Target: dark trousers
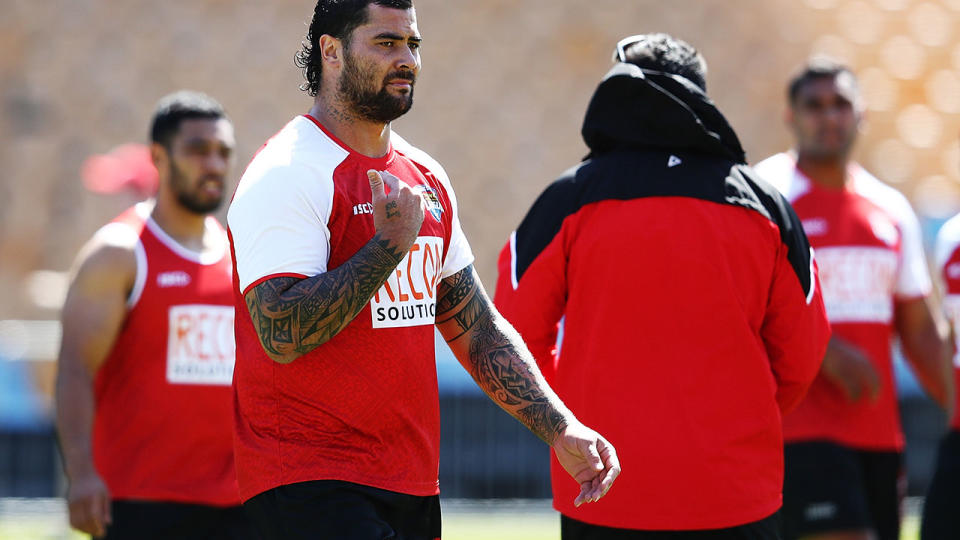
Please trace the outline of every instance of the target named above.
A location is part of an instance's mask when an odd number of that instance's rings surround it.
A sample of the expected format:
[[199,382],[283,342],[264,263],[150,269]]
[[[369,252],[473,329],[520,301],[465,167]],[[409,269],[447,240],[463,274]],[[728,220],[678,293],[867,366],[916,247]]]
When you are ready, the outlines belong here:
[[321,480],[284,485],[264,492],[247,501],[243,506],[263,540],[311,540],[315,539],[334,540],[436,540],[441,536],[439,496],[422,497],[393,492],[343,481]]
[[921,540],[952,540],[960,538],[960,508],[957,503],[960,499],[960,432],[952,430],[944,436],[940,444],[934,476],[924,503],[921,531],[920,536]]
[[592,525],[561,515],[561,540],[780,540],[780,519],[779,512],[761,520],[730,528],[719,529],[684,531],[658,531],[623,529]]
[[202,505],[162,502],[116,500],[111,503],[112,523],[107,529],[106,540],[166,540],[170,539],[185,540],[252,540],[256,538],[242,507],[238,506],[225,508]]

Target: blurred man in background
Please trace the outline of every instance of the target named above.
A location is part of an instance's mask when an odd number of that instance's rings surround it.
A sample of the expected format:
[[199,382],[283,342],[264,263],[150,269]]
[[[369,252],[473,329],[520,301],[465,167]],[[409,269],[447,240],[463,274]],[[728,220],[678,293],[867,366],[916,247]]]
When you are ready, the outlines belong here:
[[819,375],[797,410],[784,418],[785,449],[784,524],[787,538],[896,540],[899,535],[900,506],[905,486],[902,459],[904,440],[900,425],[891,353],[891,337],[898,335],[904,353],[925,389],[944,408],[952,402],[952,387],[945,324],[929,300],[931,285],[918,220],[905,197],[872,176],[850,157],[865,108],[855,76],[848,68],[824,57],[811,60],[789,83],[787,123],[796,139],[796,149],[766,159],[756,166],[756,171],[779,188],[792,203],[816,252],[832,335]]
[[960,382],[960,352],[957,347],[960,336],[960,214],[947,221],[942,227],[937,236],[934,259],[943,294],[943,309],[950,326],[954,344],[953,366],[955,395],[949,427],[940,444],[933,478],[924,502],[921,529],[921,540],[951,540],[960,538],[960,513],[957,508],[957,502],[960,498],[960,406],[960,394],[956,390]]
[[260,150],[242,177],[227,216],[235,258],[237,361],[235,385],[237,460],[241,497],[263,538],[432,539],[441,537],[438,493],[439,409],[434,343],[435,326],[446,339],[458,359],[493,400],[553,447],[577,486],[576,505],[602,498],[620,471],[613,447],[574,417],[548,387],[519,337],[494,309],[473,269],[473,255],[459,223],[457,200],[445,172],[437,162],[393,133],[390,122],[409,111],[420,66],[420,33],[410,0],[319,0],[300,59],[314,103],[309,113],[292,120]]
[[221,206],[235,142],[233,128],[219,103],[201,93],[183,91],[168,95],[159,101],[152,121],[150,154],[159,174],[159,190],[154,201],[137,204],[98,231],[80,252],[62,315],[63,339],[59,358],[56,396],[58,434],[69,484],[68,501],[71,526],[105,538],[247,538],[245,518],[239,504],[232,446],[231,380],[234,361],[232,267],[225,231],[210,214]]
[[[783,469],[780,415],[794,408],[815,376],[828,336],[828,327],[810,249],[799,222],[786,200],[748,167],[738,137],[705,93],[706,61],[692,46],[662,33],[630,37],[617,44],[614,67],[596,89],[581,130],[591,154],[544,191],[502,250],[496,304],[528,343],[548,379],[576,414],[611,437],[632,471],[601,504],[578,508],[570,502],[574,493],[553,462],[554,507],[560,512],[563,539],[691,538],[777,539]],[[558,321],[563,318],[563,342],[555,349]]]

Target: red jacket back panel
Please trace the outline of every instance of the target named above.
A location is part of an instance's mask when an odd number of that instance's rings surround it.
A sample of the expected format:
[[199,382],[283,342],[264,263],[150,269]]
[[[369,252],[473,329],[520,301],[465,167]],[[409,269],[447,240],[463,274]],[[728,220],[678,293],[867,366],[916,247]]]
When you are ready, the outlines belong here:
[[[620,64],[601,84],[588,112],[583,134],[594,153],[546,189],[502,251],[495,304],[523,336],[554,389],[581,421],[608,438],[617,450],[624,470],[613,489],[600,502],[573,508],[578,487],[553,459],[554,506],[564,515],[595,525],[630,529],[679,530],[726,528],[764,519],[782,506],[783,459],[781,415],[799,402],[818,370],[830,334],[809,244],[788,201],[745,166],[735,136],[706,98],[689,84]],[[681,95],[691,108],[670,110],[677,101],[663,100],[663,107],[647,107],[665,90]],[[701,115],[702,124],[687,123],[691,109]],[[718,136],[699,136],[707,123]],[[557,328],[562,318],[563,335],[557,347]],[[645,82],[658,76],[656,88]]]

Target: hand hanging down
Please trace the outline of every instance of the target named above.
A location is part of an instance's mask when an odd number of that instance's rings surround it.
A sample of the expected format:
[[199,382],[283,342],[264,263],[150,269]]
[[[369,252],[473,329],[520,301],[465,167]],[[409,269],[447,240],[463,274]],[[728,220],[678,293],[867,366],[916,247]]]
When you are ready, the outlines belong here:
[[578,506],[586,502],[595,502],[604,496],[620,473],[620,465],[613,446],[601,436],[579,422],[550,388],[520,336],[492,305],[471,265],[443,280],[438,288],[436,314],[437,326],[454,353],[477,383],[495,403],[515,417],[553,448],[561,465],[582,487],[574,502]]

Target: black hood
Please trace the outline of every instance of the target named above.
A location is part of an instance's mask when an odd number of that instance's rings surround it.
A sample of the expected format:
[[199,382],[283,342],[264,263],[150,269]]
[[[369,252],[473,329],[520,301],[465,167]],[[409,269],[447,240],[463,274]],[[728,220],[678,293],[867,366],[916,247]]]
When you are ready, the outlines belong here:
[[629,147],[654,148],[668,150],[692,150],[728,158],[738,163],[746,163],[745,153],[735,133],[725,118],[703,91],[684,77],[642,69],[632,64],[618,63],[606,76],[594,93],[587,111],[581,133],[593,156],[618,148]]

